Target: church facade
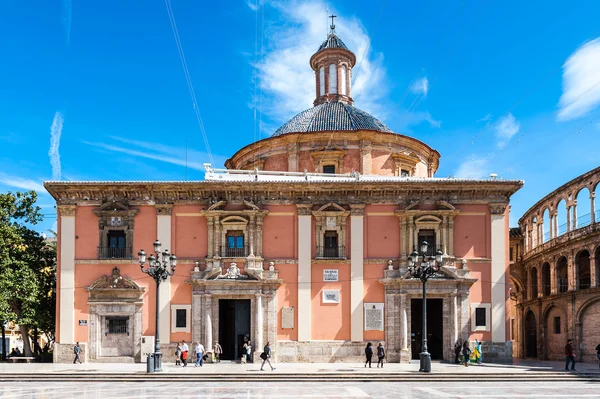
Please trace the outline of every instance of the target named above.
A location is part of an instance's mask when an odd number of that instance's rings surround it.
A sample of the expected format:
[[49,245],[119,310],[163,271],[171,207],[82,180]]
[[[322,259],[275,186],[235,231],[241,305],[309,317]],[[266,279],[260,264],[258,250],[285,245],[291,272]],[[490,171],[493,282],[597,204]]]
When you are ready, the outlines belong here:
[[269,341],[276,361],[298,362],[360,361],[366,342],[384,342],[390,362],[406,362],[419,356],[422,334],[422,284],[408,274],[408,257],[418,244],[427,241],[432,254],[440,249],[444,258],[438,274],[428,282],[428,344],[433,359],[454,359],[453,346],[457,340],[481,340],[486,361],[511,361],[513,344],[509,339],[509,199],[524,183],[511,180],[435,178],[441,154],[419,140],[393,132],[382,122],[353,105],[351,79],[356,59],[333,29],[309,62],[315,73],[315,105],[291,119],[270,137],[240,148],[219,171],[208,164],[204,181],[120,182],[45,182],[45,187],[56,200],[58,211],[58,282],[55,362],[70,361],[74,342],[83,343],[86,361],[113,360],[142,361],[155,332],[156,287],[153,280],[141,272],[136,253],[143,249],[149,252],[156,238],[179,259],[176,273],[160,286],[159,329],[165,362],[172,358],[176,341],[198,341],[211,349],[217,340],[223,348],[225,359],[240,359],[243,342],[252,340],[256,357]]

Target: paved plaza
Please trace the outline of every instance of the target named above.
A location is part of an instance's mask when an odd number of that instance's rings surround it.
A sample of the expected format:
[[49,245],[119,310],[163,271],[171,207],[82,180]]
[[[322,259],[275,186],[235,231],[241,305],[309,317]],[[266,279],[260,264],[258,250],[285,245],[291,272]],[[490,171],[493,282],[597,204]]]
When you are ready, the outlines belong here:
[[0,396],[4,399],[25,399],[34,398],[55,399],[146,398],[265,398],[310,398],[333,399],[370,398],[418,399],[425,398],[594,398],[600,398],[600,390],[597,383],[576,382],[560,383],[484,383],[389,383],[385,382],[369,383],[243,383],[196,383],[188,385],[177,383],[134,383],[116,382],[82,383],[70,382],[33,383],[23,384],[15,382],[3,384],[0,388]]

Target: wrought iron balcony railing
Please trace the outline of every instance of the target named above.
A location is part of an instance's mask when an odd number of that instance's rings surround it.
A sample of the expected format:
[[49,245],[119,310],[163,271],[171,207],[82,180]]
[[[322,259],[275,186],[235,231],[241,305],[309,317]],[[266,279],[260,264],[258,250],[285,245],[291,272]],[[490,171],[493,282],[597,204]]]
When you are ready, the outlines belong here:
[[221,257],[228,257],[241,258],[246,257],[248,256],[246,248],[232,248],[225,246],[221,246],[221,251],[220,249]]
[[126,247],[122,248],[114,247],[98,247],[97,249],[98,259],[133,259],[133,254],[132,247]]
[[344,246],[332,247],[327,247],[321,246],[317,248],[317,258],[344,259],[346,258],[346,252]]

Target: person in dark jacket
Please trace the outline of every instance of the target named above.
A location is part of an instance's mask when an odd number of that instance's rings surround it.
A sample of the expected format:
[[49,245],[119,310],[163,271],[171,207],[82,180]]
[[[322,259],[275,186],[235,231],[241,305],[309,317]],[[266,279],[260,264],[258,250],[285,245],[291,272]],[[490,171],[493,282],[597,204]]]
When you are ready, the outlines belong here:
[[271,353],[270,342],[267,342],[261,355],[261,357],[263,360],[260,370],[260,371],[264,371],[263,367],[264,367],[265,362],[267,362],[271,368],[272,371],[275,370],[270,361]]
[[462,345],[460,341],[460,339],[458,339],[454,346],[455,358],[455,364],[459,364],[459,357],[462,350]]
[[378,359],[377,368],[381,364],[382,369],[385,356],[385,350],[381,342],[378,345],[377,349],[377,353]]
[[76,362],[82,363],[80,357],[81,352],[82,354],[82,349],[79,343],[80,342],[77,342],[74,348],[74,352],[75,358],[73,362],[73,364],[76,364]]
[[566,346],[565,347],[565,353],[566,359],[565,370],[569,370],[569,363],[573,363],[571,365],[570,371],[576,371],[575,368],[575,356],[574,349],[572,343],[572,339],[569,339]]
[[469,342],[466,340],[465,340],[462,348],[462,352],[464,359],[464,363],[465,367],[468,367],[468,365],[470,358],[471,350],[469,346]]
[[369,367],[370,368],[371,368],[371,364],[373,353],[372,343],[370,342],[369,342],[366,347],[365,350],[365,354],[366,358],[365,367],[365,369],[368,363]]

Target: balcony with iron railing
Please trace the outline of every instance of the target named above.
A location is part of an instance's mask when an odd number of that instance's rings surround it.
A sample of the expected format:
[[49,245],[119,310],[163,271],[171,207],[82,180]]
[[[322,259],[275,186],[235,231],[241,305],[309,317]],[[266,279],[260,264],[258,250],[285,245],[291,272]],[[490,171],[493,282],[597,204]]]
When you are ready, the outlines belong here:
[[346,259],[346,254],[345,247],[343,246],[332,247],[318,246],[317,251],[316,258],[325,259]]
[[247,249],[244,247],[238,248],[234,248],[225,246],[221,246],[220,251],[221,257],[226,258],[243,258],[248,256]]
[[97,247],[97,251],[98,259],[133,259],[133,252],[132,247],[128,246],[129,247]]

